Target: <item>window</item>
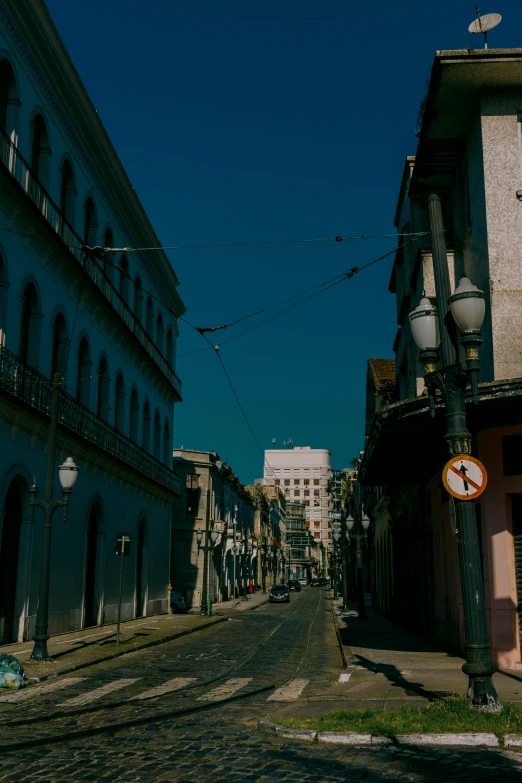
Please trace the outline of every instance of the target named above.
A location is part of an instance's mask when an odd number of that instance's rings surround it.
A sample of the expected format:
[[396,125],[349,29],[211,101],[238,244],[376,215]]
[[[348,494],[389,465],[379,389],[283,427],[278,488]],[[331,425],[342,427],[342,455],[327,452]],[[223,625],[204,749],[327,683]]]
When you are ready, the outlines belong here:
[[199,474],[187,474],[186,479],[186,515],[192,517],[197,516],[199,501]]
[[108,372],[108,364],[106,358],[102,357],[98,366],[98,383],[97,406],[97,415],[105,421],[108,421],[109,403],[110,378]]
[[284,468],[284,471],[283,471],[285,475],[290,475],[290,468]]
[[296,490],[294,490],[294,495],[295,497],[299,497],[300,495],[300,490],[298,489]]
[[134,388],[131,394],[131,398],[130,421],[130,438],[136,443],[138,443],[139,414],[139,404],[138,395],[136,389]]
[[114,425],[119,432],[124,432],[125,402],[125,398],[124,383],[122,375],[119,374],[116,381],[115,396],[115,412]]
[[49,138],[45,121],[41,114],[37,114],[32,122],[33,130],[31,157],[31,168],[36,176],[45,186],[47,183],[49,154],[51,153],[49,142]]
[[320,507],[320,501],[316,499],[314,499],[314,507]]
[[294,479],[294,486],[299,486],[300,484],[300,479]]
[[96,240],[97,222],[95,205],[93,200],[90,196],[86,201],[84,207],[85,211],[84,238],[85,244],[91,247],[96,246]]
[[305,500],[304,503],[305,506],[308,507],[310,503],[310,501],[309,500]]
[[280,475],[280,468],[275,468],[274,470],[274,474],[276,475]]
[[316,475],[320,475],[320,468],[313,468],[313,474]]
[[285,486],[289,486],[290,484],[290,480],[288,479],[284,479],[284,484]]
[[39,297],[36,288],[32,283],[28,283],[25,288],[22,299],[22,317],[20,347],[20,358],[25,362],[36,368],[38,364],[40,343],[40,328],[41,318]]
[[[62,167],[61,176],[60,199],[60,210],[64,218],[71,224],[74,222],[74,208],[76,192],[74,181],[74,174],[70,160],[65,160]],[[64,233],[62,229],[62,237],[64,237]]]
[[314,497],[319,497],[320,495],[320,490],[314,489]]
[[320,521],[314,521],[314,527],[320,527]]
[[304,492],[304,497],[309,497],[310,495],[310,490],[305,489]]
[[314,531],[314,537],[315,539],[319,539],[320,537],[320,532]]
[[280,479],[276,479],[275,481],[275,485],[278,486],[280,485]]
[[304,479],[304,484],[305,486],[309,486],[310,482],[310,479]]
[[509,476],[522,474],[522,435],[518,434],[502,436],[502,448],[503,476]]
[[299,475],[300,473],[300,469],[298,468],[294,468],[294,475]]
[[320,479],[315,479],[313,480],[314,486],[319,486],[320,484]]
[[305,474],[310,474],[310,468],[304,468],[303,471],[304,474],[307,475]]
[[120,296],[127,305],[129,302],[129,281],[130,281],[128,260],[125,254],[122,254],[120,261]]
[[320,518],[320,511],[315,511],[314,509],[313,516],[314,514],[314,519]]

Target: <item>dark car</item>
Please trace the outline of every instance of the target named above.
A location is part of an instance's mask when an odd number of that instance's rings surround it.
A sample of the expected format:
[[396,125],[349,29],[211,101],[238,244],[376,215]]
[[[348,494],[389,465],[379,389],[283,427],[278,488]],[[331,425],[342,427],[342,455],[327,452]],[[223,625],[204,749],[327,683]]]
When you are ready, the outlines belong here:
[[322,586],[325,586],[329,585],[330,581],[328,578],[323,578],[325,577],[321,578],[320,582]]
[[322,584],[322,582],[321,578],[315,577],[314,579],[313,577],[310,583],[310,586],[314,587],[323,585]]
[[294,590],[298,592],[301,590],[301,586],[298,580],[294,579],[287,581],[287,586],[289,590]]
[[269,602],[289,602],[289,591],[286,585],[281,584],[275,585],[270,589],[269,596]]

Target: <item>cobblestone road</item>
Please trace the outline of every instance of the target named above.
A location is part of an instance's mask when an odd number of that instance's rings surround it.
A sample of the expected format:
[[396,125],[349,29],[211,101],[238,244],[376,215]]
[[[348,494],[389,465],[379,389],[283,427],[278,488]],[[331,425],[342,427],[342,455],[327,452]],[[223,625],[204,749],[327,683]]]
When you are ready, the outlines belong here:
[[[12,694],[18,698],[0,702],[0,780],[58,783],[74,781],[107,781],[151,783],[158,781],[210,783],[253,781],[293,781],[297,782],[378,781],[522,781],[522,754],[493,750],[411,750],[396,747],[356,749],[282,740],[257,730],[260,716],[273,715],[277,705],[268,699],[273,690],[218,707],[211,694],[221,687],[220,696],[249,693],[267,685],[281,685],[302,663],[311,620],[313,624],[308,662],[299,674],[301,684],[292,691],[297,704],[322,687],[328,688],[341,669],[340,656],[327,646],[328,656],[322,653],[331,618],[325,592],[310,589],[292,598],[290,606],[265,606],[200,633],[85,670],[64,685],[64,677],[34,688]],[[211,709],[88,737],[64,740],[66,733],[143,717],[199,704]],[[11,743],[52,738],[53,744],[8,751]]]

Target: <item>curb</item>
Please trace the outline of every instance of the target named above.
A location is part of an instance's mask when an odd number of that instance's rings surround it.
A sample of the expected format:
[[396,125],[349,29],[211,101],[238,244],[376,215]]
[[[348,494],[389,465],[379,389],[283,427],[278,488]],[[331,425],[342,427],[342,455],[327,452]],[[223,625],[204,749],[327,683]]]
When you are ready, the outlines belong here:
[[[340,652],[344,666],[344,670],[348,668],[348,664],[346,658],[343,645],[340,634],[340,628],[338,616],[332,603],[331,608],[334,626]],[[333,598],[329,595],[328,600],[333,602]]]
[[[455,746],[486,747],[500,747],[500,742],[494,734],[486,733],[436,734],[431,733],[423,734],[398,735],[393,738],[343,732],[321,732],[316,730],[290,729],[266,719],[261,719],[258,724],[261,729],[283,738],[313,742],[313,741],[358,746],[369,745],[376,746],[389,745],[393,744],[407,746]],[[504,736],[503,745],[507,747],[522,747],[522,735],[509,734]]]
[[134,653],[150,647],[156,646],[181,637],[207,628],[225,621],[226,617],[219,617],[216,621],[202,625],[192,629],[184,629],[158,639],[152,640],[132,649],[119,650],[114,652],[89,661],[80,663],[63,669],[58,672],[54,672],[37,677],[27,677],[32,680],[31,684],[27,683],[26,688],[36,684],[95,665],[120,657]]

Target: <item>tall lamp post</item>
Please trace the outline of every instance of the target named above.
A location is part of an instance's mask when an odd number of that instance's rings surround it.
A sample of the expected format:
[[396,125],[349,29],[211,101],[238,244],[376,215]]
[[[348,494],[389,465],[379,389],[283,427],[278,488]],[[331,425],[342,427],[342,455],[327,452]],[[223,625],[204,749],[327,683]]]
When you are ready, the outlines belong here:
[[236,560],[238,552],[238,548],[236,538],[237,533],[238,515],[238,507],[237,503],[234,507],[233,532],[233,544],[232,548],[233,556],[233,602],[236,598]]
[[266,595],[266,573],[268,553],[268,545],[265,537],[260,547],[261,568],[262,588],[262,593]]
[[363,541],[366,546],[367,532],[370,524],[370,520],[363,508],[360,517],[360,525],[357,533],[351,533],[354,527],[355,521],[351,514],[346,517],[346,537],[349,542],[352,537],[356,543],[356,570],[357,576],[356,580],[358,604],[358,613],[359,619],[367,619],[367,615],[364,598],[363,547]]
[[[220,533],[214,529],[204,531],[199,528],[196,532],[196,537],[198,549],[198,554],[202,549],[204,553],[204,593],[201,605],[201,610],[200,614],[203,616],[212,616],[212,604],[209,595],[209,571],[210,559],[209,555],[215,546]],[[205,532],[206,536],[206,544],[202,543]]]
[[[431,416],[435,416],[435,402],[440,394],[444,403],[447,428],[445,437],[450,457],[471,455],[472,449],[471,436],[467,429],[465,402],[465,391],[469,382],[474,403],[478,402],[479,347],[482,343],[480,330],[485,316],[485,304],[483,292],[478,289],[465,277],[461,279],[455,292],[451,295],[441,203],[437,195],[431,194],[428,203],[437,308],[424,295],[419,305],[409,316],[412,334],[419,349],[429,396]],[[467,700],[470,707],[493,712],[503,709],[491,677],[496,669],[491,660],[480,553],[474,501],[454,499],[464,618],[466,662],[462,668],[469,678]],[[460,361],[455,325],[460,331],[460,344],[464,350],[465,360]]]
[[349,546],[349,536],[343,514],[340,519],[334,519],[334,527],[333,538],[337,546],[341,553],[342,583],[343,610],[347,611],[349,607],[348,604],[348,568]]
[[242,600],[248,600],[247,591],[247,582],[248,560],[249,556],[252,554],[253,546],[252,538],[249,532],[244,529],[241,537],[242,559],[243,593]]
[[52,661],[47,649],[48,631],[48,616],[52,523],[54,513],[58,507],[64,508],[64,519],[65,521],[71,493],[78,475],[78,468],[70,456],[59,468],[59,478],[62,489],[63,500],[53,499],[57,442],[57,434],[60,399],[60,386],[62,379],[60,373],[55,373],[53,378],[49,435],[45,495],[43,499],[37,501],[38,489],[34,482],[29,490],[31,513],[31,519],[34,519],[34,508],[41,507],[44,513],[44,522],[38,604],[33,649],[29,660],[36,661]]

